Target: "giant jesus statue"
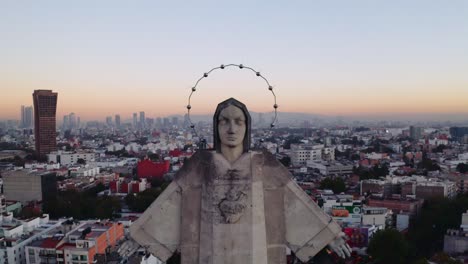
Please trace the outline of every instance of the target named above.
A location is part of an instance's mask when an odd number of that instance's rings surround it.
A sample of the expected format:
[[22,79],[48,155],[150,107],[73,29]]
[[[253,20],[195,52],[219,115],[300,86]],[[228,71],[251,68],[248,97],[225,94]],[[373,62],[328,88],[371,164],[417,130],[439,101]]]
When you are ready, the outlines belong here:
[[[301,261],[307,261],[327,245],[341,257],[349,256],[351,250],[343,240],[340,226],[324,213],[292,179],[287,169],[268,152],[250,150],[251,118],[245,105],[235,99],[231,98],[219,104],[213,117],[214,141],[214,150],[199,150],[187,161],[167,188],[130,228],[130,235],[135,241],[164,262],[176,251],[181,252],[181,263],[186,264],[192,263],[207,264],[246,264],[282,264],[286,263],[286,248],[290,248]],[[122,247],[123,253],[131,248]]]

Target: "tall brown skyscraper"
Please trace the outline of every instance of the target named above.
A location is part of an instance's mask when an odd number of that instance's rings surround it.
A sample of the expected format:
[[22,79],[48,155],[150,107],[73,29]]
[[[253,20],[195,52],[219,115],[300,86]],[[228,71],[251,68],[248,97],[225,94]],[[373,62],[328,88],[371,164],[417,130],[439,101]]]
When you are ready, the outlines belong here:
[[34,112],[34,118],[35,126],[34,128],[36,152],[39,159],[45,159],[45,155],[53,151],[56,151],[56,109],[57,103],[58,93],[55,93],[50,90],[35,90],[33,94]]

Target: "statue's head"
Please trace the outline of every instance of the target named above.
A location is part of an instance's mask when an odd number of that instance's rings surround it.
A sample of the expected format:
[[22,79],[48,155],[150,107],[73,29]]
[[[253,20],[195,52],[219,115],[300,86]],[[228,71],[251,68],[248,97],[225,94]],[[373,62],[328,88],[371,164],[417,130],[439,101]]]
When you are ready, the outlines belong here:
[[213,118],[214,142],[214,147],[218,153],[221,151],[221,146],[226,146],[230,148],[243,148],[243,152],[247,152],[250,147],[251,118],[245,105],[234,98],[230,98],[222,102],[218,105]]

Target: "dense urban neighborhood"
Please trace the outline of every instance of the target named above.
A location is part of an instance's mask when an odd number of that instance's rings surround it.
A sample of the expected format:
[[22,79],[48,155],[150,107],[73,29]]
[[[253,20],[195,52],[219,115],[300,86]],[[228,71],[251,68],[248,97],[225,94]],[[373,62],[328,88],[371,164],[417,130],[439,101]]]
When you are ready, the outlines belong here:
[[[123,260],[116,252],[119,245],[127,239],[128,228],[168,185],[183,165],[195,152],[212,147],[212,123],[200,120],[192,129],[187,117],[175,116],[160,118],[147,118],[144,112],[135,113],[132,119],[124,120],[118,115],[106,117],[105,122],[81,122],[79,117],[73,113],[66,115],[55,129],[56,136],[44,135],[39,143],[33,130],[41,126],[40,116],[34,121],[32,107],[22,107],[21,121],[12,120],[0,123],[1,222],[0,233],[0,263],[114,263],[162,263],[142,249],[130,259]],[[412,124],[397,122],[334,124],[315,125],[313,121],[294,120],[270,129],[263,114],[252,113],[253,119],[252,148],[270,152],[290,171],[298,185],[328,214],[340,224],[353,251],[351,258],[342,260],[331,254],[328,258],[337,263],[468,263],[468,127],[445,124]],[[299,263],[290,252],[288,263]],[[167,263],[177,263],[179,257],[175,255]]]

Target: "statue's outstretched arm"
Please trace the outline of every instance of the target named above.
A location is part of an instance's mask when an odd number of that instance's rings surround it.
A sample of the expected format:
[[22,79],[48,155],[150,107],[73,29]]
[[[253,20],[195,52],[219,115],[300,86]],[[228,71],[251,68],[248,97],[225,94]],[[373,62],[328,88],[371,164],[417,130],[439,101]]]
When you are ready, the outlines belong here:
[[284,200],[286,232],[286,240],[290,249],[294,251],[296,255],[301,261],[305,262],[312,258],[322,249],[327,245],[341,257],[349,256],[350,252],[349,247],[343,239],[341,235],[341,227],[317,205],[312,200],[294,181],[290,180],[285,186]]
[[[130,226],[130,235],[133,240],[148,251],[161,260],[165,261],[179,248],[180,242],[181,205],[182,198],[181,189],[175,180],[168,186],[135,223]],[[129,248],[133,249],[131,244]]]

